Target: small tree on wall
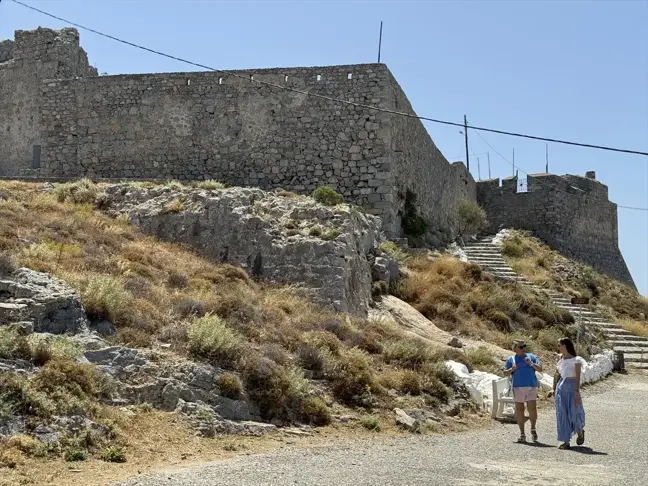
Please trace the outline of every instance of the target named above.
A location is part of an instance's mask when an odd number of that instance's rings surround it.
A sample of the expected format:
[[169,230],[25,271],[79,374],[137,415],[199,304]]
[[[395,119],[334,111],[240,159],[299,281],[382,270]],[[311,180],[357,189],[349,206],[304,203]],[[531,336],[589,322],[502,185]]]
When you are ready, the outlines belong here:
[[463,238],[468,235],[473,235],[478,233],[487,227],[488,223],[485,211],[475,202],[468,200],[462,200],[457,203],[456,210],[456,237],[455,241],[460,241],[463,245]]

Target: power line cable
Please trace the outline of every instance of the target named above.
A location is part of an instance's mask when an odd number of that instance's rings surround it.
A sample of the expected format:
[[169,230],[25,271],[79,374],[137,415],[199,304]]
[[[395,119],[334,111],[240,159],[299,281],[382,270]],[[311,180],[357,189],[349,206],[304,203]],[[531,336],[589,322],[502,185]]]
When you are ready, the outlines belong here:
[[[517,165],[512,162],[504,156],[496,149],[478,132],[476,132],[485,144],[504,160],[508,163],[513,166],[518,170],[529,177],[533,177],[532,175],[526,172]],[[574,194],[568,192],[558,188],[558,187],[548,184],[541,179],[536,177],[535,180],[541,184],[560,192],[576,197]],[[648,208],[635,207],[629,206],[620,205],[616,204],[618,208],[643,211],[648,211]],[[575,189],[584,192],[583,190],[578,188],[573,188]]]
[[[110,35],[60,17],[17,0],[9,0],[14,3],[65,23],[138,49],[142,50],[210,71],[217,72],[276,88],[281,89],[338,103],[421,120],[435,123],[463,128],[465,124],[431,118],[418,115],[349,101],[270,82],[256,79],[252,79],[234,72],[218,69],[159,51],[128,41]],[[593,144],[589,144],[506,131],[483,127],[472,126],[468,125],[470,129],[535,140],[616,152],[648,156],[648,152],[627,149],[623,149]]]

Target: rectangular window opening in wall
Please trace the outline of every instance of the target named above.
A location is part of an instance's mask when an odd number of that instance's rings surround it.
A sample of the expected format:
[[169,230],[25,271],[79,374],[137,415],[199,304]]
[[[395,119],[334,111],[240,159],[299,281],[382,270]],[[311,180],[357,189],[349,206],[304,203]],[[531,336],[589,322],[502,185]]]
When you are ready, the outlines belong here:
[[353,79],[352,78],[352,73],[348,73],[347,78],[349,80]]
[[321,73],[320,75],[319,73],[316,78],[317,78],[317,81],[321,81],[322,77]]
[[524,193],[528,192],[528,178],[526,174],[522,174],[524,175],[518,177],[517,180],[517,193]]
[[41,167],[41,145],[34,145],[33,148],[32,169],[37,169]]

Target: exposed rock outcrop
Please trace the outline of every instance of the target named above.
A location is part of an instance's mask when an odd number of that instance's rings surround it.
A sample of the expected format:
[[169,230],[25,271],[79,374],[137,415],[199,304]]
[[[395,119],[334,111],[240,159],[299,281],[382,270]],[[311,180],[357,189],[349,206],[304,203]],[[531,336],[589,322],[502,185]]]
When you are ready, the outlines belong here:
[[75,334],[88,331],[88,321],[79,296],[73,289],[63,282],[45,273],[37,272],[25,268],[21,268],[0,280],[0,325],[14,323],[27,333],[34,332],[57,334],[63,334],[68,333]]
[[126,215],[131,223],[143,231],[160,239],[188,245],[212,261],[240,265],[254,277],[279,283],[300,283],[309,289],[315,301],[339,311],[365,315],[371,301],[371,285],[373,280],[390,281],[398,277],[398,265],[379,250],[381,224],[379,219],[346,205],[327,207],[310,198],[246,188],[207,190],[169,186],[146,188],[124,184],[109,187],[102,201],[105,209],[113,215]]

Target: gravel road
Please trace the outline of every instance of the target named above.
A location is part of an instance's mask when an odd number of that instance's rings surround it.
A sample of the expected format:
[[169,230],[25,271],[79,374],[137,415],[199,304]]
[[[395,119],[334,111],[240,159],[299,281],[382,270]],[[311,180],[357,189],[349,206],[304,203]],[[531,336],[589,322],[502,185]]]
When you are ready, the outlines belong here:
[[179,472],[165,472],[111,484],[118,486],[319,485],[479,485],[483,486],[519,482],[534,485],[551,485],[590,486],[624,484],[648,484],[648,442],[643,434],[648,420],[648,375],[633,374],[612,379],[611,383],[596,386],[585,393],[584,400],[587,416],[587,441],[583,447],[577,447],[574,440],[571,451],[557,450],[555,435],[555,421],[551,410],[541,412],[539,423],[540,445],[515,444],[517,429],[515,425],[496,425],[490,429],[440,436],[414,436],[406,438],[381,439],[313,448],[247,456],[208,464]]

